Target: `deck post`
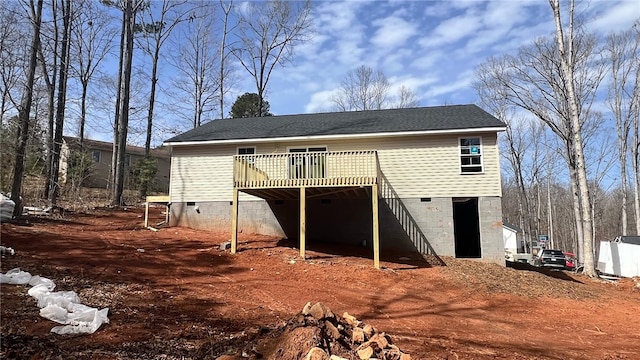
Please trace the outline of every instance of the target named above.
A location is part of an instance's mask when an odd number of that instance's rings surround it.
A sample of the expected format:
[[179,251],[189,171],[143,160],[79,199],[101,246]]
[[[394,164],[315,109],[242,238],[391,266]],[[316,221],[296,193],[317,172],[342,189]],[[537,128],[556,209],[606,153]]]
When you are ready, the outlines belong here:
[[379,214],[378,201],[378,185],[373,183],[372,188],[372,218],[373,242],[374,262],[374,266],[376,269],[380,269],[379,241],[379,219],[378,212]]
[[300,232],[299,236],[300,242],[300,256],[304,261],[305,257],[306,235],[306,187],[300,187]]
[[144,227],[145,229],[148,228],[149,209],[149,203],[148,199],[145,203],[145,214]]
[[232,228],[231,249],[231,253],[235,254],[237,250],[237,238],[238,216],[238,190],[235,186],[233,190],[232,211]]

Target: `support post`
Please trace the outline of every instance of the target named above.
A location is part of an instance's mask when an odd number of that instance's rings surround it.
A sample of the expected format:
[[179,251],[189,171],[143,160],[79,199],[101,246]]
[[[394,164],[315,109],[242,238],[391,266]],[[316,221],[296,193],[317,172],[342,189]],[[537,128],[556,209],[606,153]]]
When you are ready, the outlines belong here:
[[231,250],[231,254],[235,254],[237,250],[237,238],[238,216],[238,190],[235,186],[233,190],[232,211],[232,227]]
[[379,219],[378,212],[379,214],[378,203],[378,185],[373,183],[372,188],[372,220],[373,240],[374,262],[374,266],[376,269],[380,269],[379,241]]
[[306,188],[301,186],[300,191],[300,232],[299,236],[300,242],[300,256],[303,260],[305,259],[306,233]]
[[144,225],[145,229],[148,228],[149,209],[149,201],[146,201],[145,204],[145,218]]

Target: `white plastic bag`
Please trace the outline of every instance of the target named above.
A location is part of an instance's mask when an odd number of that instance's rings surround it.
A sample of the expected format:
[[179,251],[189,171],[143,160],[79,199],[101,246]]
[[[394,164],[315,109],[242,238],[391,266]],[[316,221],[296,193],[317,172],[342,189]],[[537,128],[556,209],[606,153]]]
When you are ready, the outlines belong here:
[[45,318],[64,325],[53,327],[50,331],[59,334],[89,334],[93,333],[104,323],[109,323],[108,314],[109,308],[105,308],[100,310],[82,304],[78,295],[73,291],[62,291],[52,292],[56,285],[52,280],[39,276],[33,276],[17,268],[7,272],[6,274],[0,274],[0,282],[12,284],[28,284],[32,286],[28,291],[29,295],[36,299],[40,308],[40,315]]
[[0,222],[5,221],[11,220],[13,217],[13,213],[15,205],[15,203],[8,197],[3,194],[0,194]]
[[32,278],[31,274],[27,272],[21,271],[20,268],[15,268],[10,270],[5,274],[0,274],[0,283],[9,284],[24,285],[29,283]]
[[67,321],[68,325],[64,326],[57,326],[51,329],[51,332],[59,334],[77,334],[86,333],[90,334],[95,332],[103,323],[108,323],[109,321],[108,317],[107,317],[109,309],[105,308],[100,310],[79,304],[74,304],[85,308],[83,310],[77,309],[73,312],[68,313]]
[[33,276],[29,282],[29,285],[33,286],[40,285],[44,285],[50,292],[54,289],[56,285],[55,284],[52,280],[36,275],[37,276]]

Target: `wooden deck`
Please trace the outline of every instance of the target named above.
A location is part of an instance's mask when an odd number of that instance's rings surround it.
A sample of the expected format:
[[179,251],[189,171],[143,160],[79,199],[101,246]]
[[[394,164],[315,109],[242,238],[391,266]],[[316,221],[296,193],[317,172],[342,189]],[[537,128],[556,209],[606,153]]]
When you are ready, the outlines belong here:
[[305,259],[306,217],[306,200],[315,196],[332,194],[336,195],[350,192],[362,193],[361,189],[370,189],[366,192],[370,195],[372,203],[373,233],[374,267],[379,268],[378,188],[380,177],[378,158],[376,150],[364,150],[362,151],[325,152],[304,152],[268,154],[236,155],[233,159],[233,196],[231,252],[235,253],[237,249],[238,195],[240,191],[266,199],[285,199],[298,198],[300,203],[300,257]]
[[378,169],[377,152],[373,150],[363,151],[286,153],[251,155],[238,155],[234,156],[233,172],[234,176],[234,187],[241,189],[320,187],[370,186],[378,183]]

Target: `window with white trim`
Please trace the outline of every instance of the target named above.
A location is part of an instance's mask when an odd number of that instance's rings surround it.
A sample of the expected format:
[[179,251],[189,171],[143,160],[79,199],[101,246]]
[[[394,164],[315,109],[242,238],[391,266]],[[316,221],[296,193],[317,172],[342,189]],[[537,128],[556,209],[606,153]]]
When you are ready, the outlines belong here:
[[459,138],[461,173],[465,174],[472,173],[483,173],[482,148],[481,137],[472,137],[470,138]]
[[237,150],[237,154],[240,155],[250,155],[255,154],[255,147],[247,147],[243,148],[238,148]]
[[[237,154],[240,155],[253,155],[257,152],[255,147],[240,147],[238,148],[237,149]],[[247,163],[253,165],[254,163],[254,158],[252,157],[246,157]]]

